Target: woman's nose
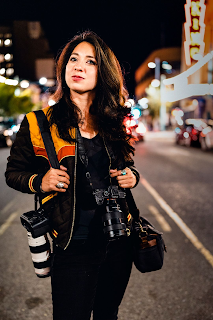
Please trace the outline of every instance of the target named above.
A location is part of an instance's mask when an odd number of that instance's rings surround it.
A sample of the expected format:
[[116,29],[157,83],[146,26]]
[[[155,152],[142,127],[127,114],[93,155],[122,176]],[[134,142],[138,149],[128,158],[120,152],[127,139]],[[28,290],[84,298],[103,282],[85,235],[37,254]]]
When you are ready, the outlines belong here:
[[73,68],[77,71],[82,71],[83,69],[81,65],[79,64],[75,65],[75,68]]

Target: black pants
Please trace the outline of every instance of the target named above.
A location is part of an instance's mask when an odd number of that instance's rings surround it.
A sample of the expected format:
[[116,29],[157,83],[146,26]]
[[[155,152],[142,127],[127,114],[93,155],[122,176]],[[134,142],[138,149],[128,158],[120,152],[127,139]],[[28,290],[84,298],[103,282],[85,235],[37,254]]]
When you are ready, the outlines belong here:
[[73,240],[65,251],[59,248],[55,248],[52,271],[52,279],[53,320],[89,320],[93,310],[93,320],[117,320],[118,308],[120,304],[127,286],[131,271],[132,265],[131,238],[125,238],[106,243],[105,241],[95,241]]

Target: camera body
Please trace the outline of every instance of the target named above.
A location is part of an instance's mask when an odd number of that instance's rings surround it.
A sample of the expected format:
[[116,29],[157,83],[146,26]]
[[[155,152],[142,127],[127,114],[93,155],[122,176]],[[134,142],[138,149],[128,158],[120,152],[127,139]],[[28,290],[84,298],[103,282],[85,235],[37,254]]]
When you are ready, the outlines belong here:
[[38,210],[33,210],[25,213],[21,215],[20,219],[22,224],[27,230],[27,231],[31,233],[33,238],[36,238],[41,236],[49,232],[49,221],[48,217],[43,208],[39,208]]
[[126,193],[118,188],[118,186],[112,185],[105,189],[95,189],[93,192],[93,196],[94,194],[96,202],[98,205],[102,205],[103,204],[105,199],[112,198],[110,199],[124,198],[126,197]]
[[125,199],[126,193],[118,188],[118,186],[111,185],[106,189],[96,189],[93,193],[95,197],[97,205],[102,205],[106,201],[106,212],[102,215],[103,231],[109,241],[118,239],[122,237],[130,236],[130,229],[127,225],[125,216],[116,200],[117,199]]

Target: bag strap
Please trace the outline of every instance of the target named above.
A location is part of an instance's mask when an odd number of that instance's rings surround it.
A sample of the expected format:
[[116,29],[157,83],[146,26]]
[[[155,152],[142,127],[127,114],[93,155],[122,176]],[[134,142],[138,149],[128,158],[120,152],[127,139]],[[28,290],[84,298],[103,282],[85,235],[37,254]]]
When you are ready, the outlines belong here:
[[60,169],[60,165],[57,157],[54,145],[50,131],[48,121],[43,111],[41,110],[39,110],[34,112],[36,116],[44,144],[48,157],[51,167],[55,169]]
[[139,221],[140,215],[139,209],[138,209],[136,204],[134,198],[130,189],[126,189],[126,198],[129,209],[130,212],[133,217],[136,221]]

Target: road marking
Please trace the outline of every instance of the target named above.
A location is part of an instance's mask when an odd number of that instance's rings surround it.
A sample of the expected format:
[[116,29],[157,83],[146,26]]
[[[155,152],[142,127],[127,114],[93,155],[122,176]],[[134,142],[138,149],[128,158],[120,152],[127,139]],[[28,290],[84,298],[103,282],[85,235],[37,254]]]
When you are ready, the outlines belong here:
[[160,213],[157,208],[151,205],[148,206],[149,211],[153,214],[158,222],[161,226],[162,230],[166,232],[171,232],[171,230],[172,230],[170,226],[164,218]]
[[166,202],[158,193],[148,182],[146,179],[142,178],[140,180],[142,184],[147,190],[154,198],[162,208],[178,226],[181,230],[191,242],[202,254],[205,258],[211,265],[213,268],[213,256],[203,245],[196,236],[191,230],[178,215]]
[[0,236],[3,235],[3,234],[6,230],[11,224],[12,222],[18,214],[18,212],[13,212],[15,213],[12,213],[9,217],[5,222],[5,223],[1,225],[0,230]]

